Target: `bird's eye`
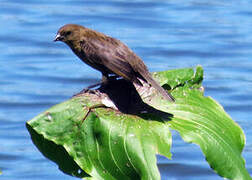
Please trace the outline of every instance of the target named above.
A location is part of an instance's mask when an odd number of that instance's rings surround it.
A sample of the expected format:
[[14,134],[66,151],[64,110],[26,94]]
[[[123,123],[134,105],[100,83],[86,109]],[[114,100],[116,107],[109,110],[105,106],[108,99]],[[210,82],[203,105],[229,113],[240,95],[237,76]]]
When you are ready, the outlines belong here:
[[65,34],[65,36],[67,36],[71,34],[71,31],[67,31]]

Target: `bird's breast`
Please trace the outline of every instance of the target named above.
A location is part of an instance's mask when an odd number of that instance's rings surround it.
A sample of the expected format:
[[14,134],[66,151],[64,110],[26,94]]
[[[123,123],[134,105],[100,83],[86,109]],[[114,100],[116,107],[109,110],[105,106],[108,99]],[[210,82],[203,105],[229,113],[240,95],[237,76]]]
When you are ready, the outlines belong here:
[[85,52],[83,49],[73,48],[72,50],[84,63],[101,72],[107,74],[114,73],[112,72],[105,66],[101,63],[101,60],[96,54],[92,53]]

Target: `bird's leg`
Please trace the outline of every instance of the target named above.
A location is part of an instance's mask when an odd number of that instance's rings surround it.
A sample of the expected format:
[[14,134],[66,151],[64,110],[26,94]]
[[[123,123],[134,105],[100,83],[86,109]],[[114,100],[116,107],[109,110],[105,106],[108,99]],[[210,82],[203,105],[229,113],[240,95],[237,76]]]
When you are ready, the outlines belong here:
[[78,93],[73,96],[74,97],[88,92],[92,92],[92,90],[91,89],[101,85],[105,82],[103,82],[104,80],[103,79],[104,75],[103,74],[102,79],[100,82],[94,84],[87,87],[86,87]]
[[74,95],[73,96],[73,97],[78,96],[85,93],[90,92],[94,92],[90,89],[93,88],[102,84],[102,82],[100,82],[95,84],[94,84],[87,87],[82,90],[78,93]]
[[95,84],[89,86],[85,88],[78,93],[73,96],[73,97],[89,92],[94,92],[90,89],[97,87],[97,86],[106,85],[110,80],[114,80],[119,76],[109,76],[108,74],[104,73],[102,73],[102,80],[99,82]]
[[101,83],[103,84],[107,84],[109,80],[109,78],[108,74],[104,74],[103,72],[102,77]]
[[93,109],[98,108],[107,107],[103,104],[97,104],[90,107],[86,107],[88,108],[88,110],[86,114],[82,120],[81,124],[83,124],[83,123]]
[[117,80],[117,78],[120,76],[113,74],[110,75],[106,74],[103,73],[102,76],[102,84],[107,84],[109,80],[110,81]]
[[91,89],[96,87],[102,84],[102,80],[101,82],[99,82],[95,84],[89,86],[80,91],[81,92],[77,94],[80,94],[85,93],[91,90]]
[[119,76],[113,75],[109,76],[108,74],[103,73],[102,76],[101,85],[106,85],[110,82],[108,81],[117,80],[115,79]]
[[99,82],[95,84],[89,86],[83,89],[80,93],[84,93],[90,91],[90,89],[94,88],[103,84],[105,84],[110,80],[110,76],[109,78],[108,74],[102,73],[102,80]]

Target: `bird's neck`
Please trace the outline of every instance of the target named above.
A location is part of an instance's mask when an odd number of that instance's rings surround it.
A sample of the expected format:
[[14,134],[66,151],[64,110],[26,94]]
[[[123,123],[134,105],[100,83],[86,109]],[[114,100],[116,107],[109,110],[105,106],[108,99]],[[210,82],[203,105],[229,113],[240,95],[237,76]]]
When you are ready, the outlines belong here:
[[79,43],[74,41],[69,41],[65,43],[76,53],[80,53],[81,51],[81,47]]
[[71,49],[80,59],[85,58],[82,56],[86,55],[82,53],[81,46],[79,42],[74,42],[72,41],[70,42],[71,41],[65,43],[71,48]]

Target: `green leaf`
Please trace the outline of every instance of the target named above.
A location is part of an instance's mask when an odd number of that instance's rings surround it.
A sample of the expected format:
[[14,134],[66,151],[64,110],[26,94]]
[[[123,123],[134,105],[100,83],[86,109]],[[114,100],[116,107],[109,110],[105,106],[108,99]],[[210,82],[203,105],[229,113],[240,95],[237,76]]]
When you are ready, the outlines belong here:
[[[131,90],[126,90],[129,85],[117,87],[118,86],[107,87],[108,91],[100,90],[97,94],[87,93],[81,96],[75,97],[63,103],[57,105],[42,113],[27,123],[27,127],[32,137],[34,143],[45,156],[57,163],[62,171],[68,174],[80,177],[86,177],[89,175],[95,179],[160,179],[160,175],[156,163],[156,154],[160,154],[165,156],[171,158],[170,148],[172,139],[170,129],[177,130],[186,142],[198,144],[202,150],[210,166],[221,176],[231,179],[252,179],[245,167],[245,162],[241,155],[245,142],[245,137],[240,127],[227,115],[222,107],[210,97],[204,97],[201,85],[203,78],[203,69],[199,65],[195,70],[191,68],[174,70],[156,73],[152,75],[163,87],[168,89],[176,99],[175,103],[165,101],[153,88],[137,87],[136,88],[141,96],[140,100]],[[123,101],[129,100],[129,104],[124,105],[128,111],[123,113],[112,108],[99,107],[100,103],[108,105],[106,92],[120,93],[115,96],[119,96],[125,91],[130,94]],[[89,107],[96,107],[89,112]],[[137,104],[142,98],[144,102]],[[118,108],[119,102],[114,101]],[[139,113],[142,111],[148,111],[148,113]],[[113,98],[110,94],[108,98]],[[69,167],[68,162],[72,164]],[[82,120],[87,115],[86,119]]]
[[[53,107],[49,110],[43,113],[27,123],[28,130],[32,133],[32,129],[40,134],[46,139],[53,141],[55,144],[63,146],[76,163],[86,172],[97,179],[139,179],[141,174],[142,179],[155,179],[160,176],[156,164],[156,152],[171,158],[170,148],[171,142],[171,136],[168,125],[158,121],[149,121],[134,115],[125,115],[110,109],[96,109],[95,113],[91,113],[82,125],[82,120],[87,111],[83,102],[85,98],[81,97],[79,98],[74,98],[68,101]],[[76,174],[77,170],[63,171],[71,175]],[[46,148],[49,149],[52,145],[42,145]],[[36,141],[35,145],[39,146],[40,141]],[[58,163],[58,159],[53,161]],[[59,159],[64,158],[59,156]]]

